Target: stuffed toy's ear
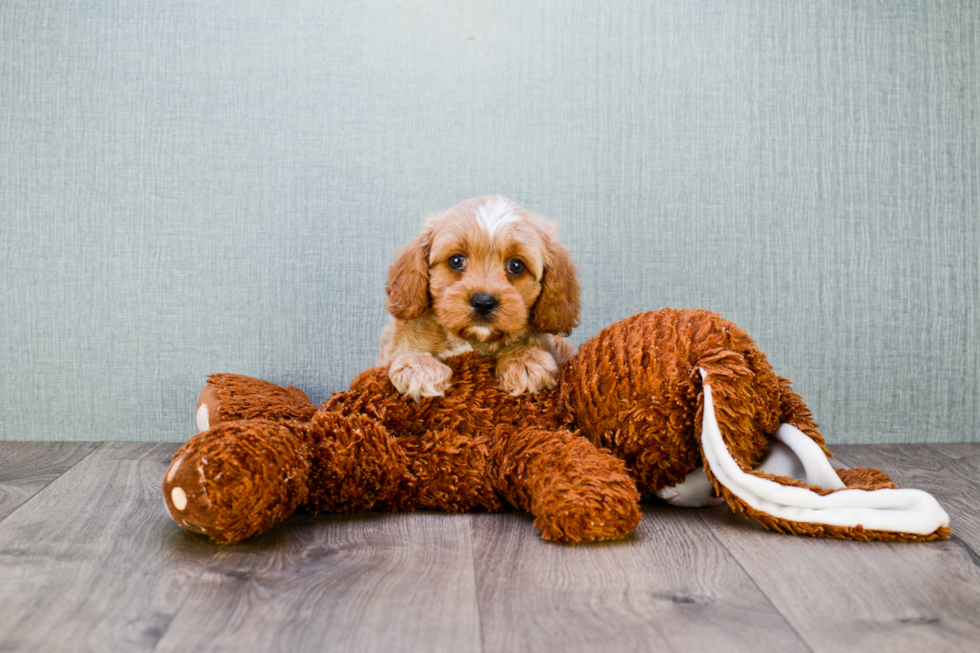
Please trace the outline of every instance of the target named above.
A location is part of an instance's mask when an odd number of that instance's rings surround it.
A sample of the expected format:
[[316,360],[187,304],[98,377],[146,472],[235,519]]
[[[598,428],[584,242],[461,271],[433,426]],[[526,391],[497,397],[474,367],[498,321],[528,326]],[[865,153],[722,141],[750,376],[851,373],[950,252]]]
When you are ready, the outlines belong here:
[[530,323],[541,332],[564,336],[568,336],[574,328],[579,325],[580,301],[580,288],[577,278],[577,269],[566,248],[559,245],[553,239],[549,239],[548,247],[551,261],[545,268],[542,280],[542,290],[531,312]]
[[949,536],[949,517],[933,496],[918,489],[899,489],[879,470],[866,469],[834,470],[820,445],[791,424],[781,424],[768,455],[753,471],[726,443],[717,417],[725,410],[716,411],[711,383],[725,384],[723,378],[710,378],[702,368],[703,390],[703,419],[701,427],[701,443],[705,466],[720,492],[732,507],[765,525],[781,532],[863,540],[923,540],[942,539]]
[[429,274],[428,257],[430,230],[426,229],[423,233],[396,252],[396,259],[389,269],[386,287],[388,298],[386,305],[389,312],[397,319],[410,320],[420,316],[428,310],[430,301],[429,292]]

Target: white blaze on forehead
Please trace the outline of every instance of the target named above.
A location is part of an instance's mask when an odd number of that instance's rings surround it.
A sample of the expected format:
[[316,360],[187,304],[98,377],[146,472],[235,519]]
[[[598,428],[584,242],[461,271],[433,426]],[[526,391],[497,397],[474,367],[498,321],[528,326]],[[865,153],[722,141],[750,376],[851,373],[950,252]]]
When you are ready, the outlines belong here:
[[475,215],[478,222],[492,240],[496,232],[504,226],[519,220],[519,216],[513,212],[515,205],[509,200],[499,195],[490,198],[476,209]]

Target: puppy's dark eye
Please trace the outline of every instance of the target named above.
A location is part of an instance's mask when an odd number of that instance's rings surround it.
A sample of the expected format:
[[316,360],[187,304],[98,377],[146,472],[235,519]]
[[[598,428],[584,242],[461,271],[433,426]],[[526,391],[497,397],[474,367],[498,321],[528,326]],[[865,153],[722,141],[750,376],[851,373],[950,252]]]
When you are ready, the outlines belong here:
[[448,265],[453,269],[458,271],[463,269],[465,264],[466,257],[459,255],[454,255],[448,259]]
[[522,273],[526,268],[525,264],[520,260],[515,258],[508,261],[507,266],[507,271],[511,274],[516,275]]

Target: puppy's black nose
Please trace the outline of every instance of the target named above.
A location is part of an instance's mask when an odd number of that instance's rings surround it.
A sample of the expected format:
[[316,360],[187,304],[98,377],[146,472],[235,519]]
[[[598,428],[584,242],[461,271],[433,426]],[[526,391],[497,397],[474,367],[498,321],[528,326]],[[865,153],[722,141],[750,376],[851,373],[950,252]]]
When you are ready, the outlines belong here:
[[489,293],[477,293],[471,297],[470,304],[478,315],[487,316],[493,312],[498,305],[497,299]]

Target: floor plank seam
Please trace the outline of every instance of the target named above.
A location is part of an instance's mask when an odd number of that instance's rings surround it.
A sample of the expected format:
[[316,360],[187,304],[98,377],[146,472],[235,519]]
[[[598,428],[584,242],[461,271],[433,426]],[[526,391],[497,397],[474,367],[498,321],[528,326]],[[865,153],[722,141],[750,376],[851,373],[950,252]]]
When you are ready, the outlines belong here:
[[715,525],[708,522],[703,513],[699,511],[698,514],[699,519],[706,525],[712,537],[728,554],[735,562],[773,609],[778,614],[807,650],[811,653],[816,653],[809,643],[785,614],[762,588],[758,583],[753,575],[746,569],[737,556],[714,532]]
[[[183,611],[187,603],[191,598],[193,591],[188,591],[186,596],[171,616],[166,626],[163,628],[159,637],[151,650],[151,653],[157,651],[169,631],[172,624],[176,621],[178,617]],[[194,586],[199,585],[199,581],[209,569],[215,558],[219,552],[215,551],[210,557],[206,564],[202,565],[202,569],[200,573],[194,580]]]
[[[201,572],[193,579],[193,586],[186,593],[186,595],[174,611],[166,626],[162,630],[160,636],[151,650],[151,653],[157,651],[161,644],[165,639],[172,625],[182,613],[194,594],[193,590],[200,585],[200,581],[203,576],[208,573],[215,560],[224,550],[219,548],[211,553],[206,562],[201,565]],[[194,533],[193,537],[204,537]],[[173,527],[177,527],[175,523]]]
[[974,565],[980,568],[980,555],[967,543],[958,536],[954,534],[949,536],[950,541],[954,542],[963,548],[967,553]]
[[482,605],[480,596],[479,583],[476,566],[477,567],[474,526],[474,520],[473,515],[469,515],[468,518],[470,538],[471,560],[471,567],[473,575],[476,608],[479,639],[480,645],[480,651],[486,652],[486,645],[483,628],[483,616]]
[[32,494],[24,501],[8,514],[0,518],[0,525],[7,519],[29,504],[42,493],[49,489],[52,484],[74,468],[80,463],[96,452],[102,449],[107,443],[101,442],[63,471],[52,479],[42,487]]

